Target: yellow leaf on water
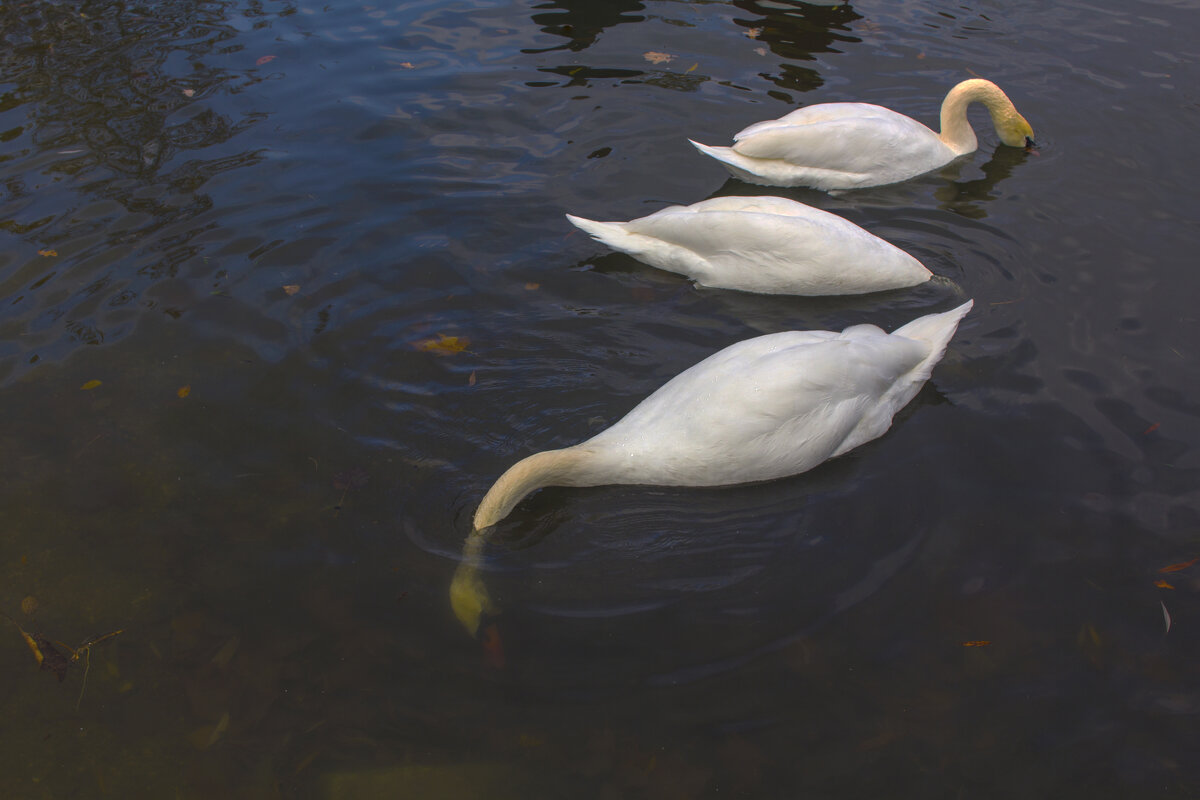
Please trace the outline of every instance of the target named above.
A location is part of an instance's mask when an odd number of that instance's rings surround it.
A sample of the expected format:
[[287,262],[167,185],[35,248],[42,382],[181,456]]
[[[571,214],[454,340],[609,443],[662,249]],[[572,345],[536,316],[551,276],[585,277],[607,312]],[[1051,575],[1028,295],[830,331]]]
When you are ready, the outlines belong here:
[[54,257],[58,255],[57,251],[53,249],[44,249],[37,251],[39,255],[46,257]]
[[184,385],[177,390],[177,396],[181,399],[186,398],[190,394],[191,390],[190,385]]
[[285,285],[282,287],[286,294],[290,296],[297,294],[300,290],[300,286],[295,284],[290,285]]
[[987,640],[974,640],[972,641],[966,641],[962,643],[962,646],[967,647],[979,647],[991,645],[991,641]]
[[540,284],[535,282],[527,282],[524,288],[529,291],[536,290],[540,287]]
[[690,73],[695,70],[696,70],[698,66],[698,62],[696,63],[695,63],[685,71],[685,75],[686,73]]
[[442,356],[454,355],[465,350],[469,344],[469,340],[465,337],[449,336],[439,333],[437,339],[425,339],[417,342],[414,346],[420,351],[433,353]]
[[102,385],[102,380],[93,379],[88,381],[81,386],[81,390],[91,390],[96,388]]
[[666,63],[672,60],[675,56],[666,53],[650,51],[643,54],[643,57],[648,61],[654,64],[659,64]]

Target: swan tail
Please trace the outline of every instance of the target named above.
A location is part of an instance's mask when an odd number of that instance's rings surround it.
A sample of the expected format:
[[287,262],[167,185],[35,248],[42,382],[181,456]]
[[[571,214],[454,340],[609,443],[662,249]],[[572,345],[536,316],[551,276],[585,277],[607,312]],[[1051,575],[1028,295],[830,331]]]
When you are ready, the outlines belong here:
[[918,380],[924,380],[932,373],[932,369],[942,358],[961,321],[973,306],[973,299],[949,311],[921,317],[895,330],[892,335],[900,336],[927,344],[929,348],[929,352],[925,359],[914,369]]
[[574,225],[588,234],[595,239],[617,250],[625,251],[630,249],[629,239],[631,235],[624,230],[624,224],[615,222],[599,222],[567,214],[566,218]]
[[688,141],[698,150],[704,154],[731,167],[739,167],[735,160],[741,157],[731,147],[708,146],[690,139]]

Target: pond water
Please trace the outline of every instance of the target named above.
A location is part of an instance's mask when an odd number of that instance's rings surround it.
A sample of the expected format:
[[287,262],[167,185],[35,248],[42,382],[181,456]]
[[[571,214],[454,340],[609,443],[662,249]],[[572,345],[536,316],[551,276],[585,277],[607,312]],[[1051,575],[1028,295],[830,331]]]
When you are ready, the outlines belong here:
[[[0,540],[0,794],[6,797],[244,798],[1195,797],[1200,793],[1200,564],[1162,571],[1200,556],[1200,418],[1194,242],[1200,232],[1195,133],[1200,125],[1200,4],[1194,1],[801,3],[796,0],[324,3],[209,0],[30,2],[0,5],[0,375],[3,536]],[[497,639],[472,640],[455,621],[446,594],[477,503],[498,475],[521,456],[588,438],[680,371],[730,343],[766,332],[874,323],[886,328],[975,299],[935,375],[884,437],[794,479],[723,489],[547,489],[525,500],[489,541],[480,569],[500,607]],[[628,220],[670,204],[768,191],[832,211],[903,247],[948,280],[906,291],[823,300],[704,290],[593,243],[562,216]],[[900,185],[837,195],[743,185],[685,141],[721,144],[746,125],[810,103],[862,99],[935,123],[945,90],[973,74],[999,82],[1038,132],[1036,151],[1002,147],[978,107],[979,152],[943,170]],[[38,666],[22,631],[64,678]]]

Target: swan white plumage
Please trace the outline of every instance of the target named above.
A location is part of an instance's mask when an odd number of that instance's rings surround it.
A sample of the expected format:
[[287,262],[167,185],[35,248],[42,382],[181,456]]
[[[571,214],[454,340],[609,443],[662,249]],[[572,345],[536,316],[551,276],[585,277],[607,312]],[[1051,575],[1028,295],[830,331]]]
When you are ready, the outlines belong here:
[[689,206],[671,206],[630,222],[598,222],[567,214],[567,219],[596,239],[651,266],[687,276],[703,286],[773,294],[820,295],[849,295],[909,287],[928,281],[933,275],[916,258],[839,216],[785,198],[773,196],[752,197],[730,196],[709,199]]
[[876,105],[861,103],[828,103],[801,108],[778,119],[755,123],[735,135],[732,147],[713,147],[691,141],[702,152],[722,162],[735,177],[753,184],[780,186],[803,186],[826,190],[854,189],[900,182],[938,168],[977,149],[977,138],[967,118],[968,105],[978,101],[988,109],[997,133],[1005,145],[1019,147],[1033,144],[1033,129],[998,85],[983,79],[969,79],[953,87],[942,103],[940,134],[907,116]]
[[450,589],[452,609],[470,633],[477,632],[481,613],[494,610],[478,572],[485,531],[508,515],[521,499],[539,487],[620,484],[711,486],[768,480],[801,473],[886,433],[895,414],[915,396],[943,355],[960,322],[973,305],[971,300],[951,311],[919,317],[889,334],[872,324],[854,325],[842,331],[795,331],[770,334],[735,343],[677,375],[613,425],[580,445],[533,454],[508,469],[487,492],[474,515],[472,532]]

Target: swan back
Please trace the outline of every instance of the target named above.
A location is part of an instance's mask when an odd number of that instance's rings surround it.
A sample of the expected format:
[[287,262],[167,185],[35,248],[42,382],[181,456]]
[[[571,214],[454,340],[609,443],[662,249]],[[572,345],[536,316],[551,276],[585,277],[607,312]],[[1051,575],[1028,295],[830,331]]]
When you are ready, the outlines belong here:
[[972,307],[969,302],[952,311],[923,318],[925,324],[889,334],[872,325],[853,326],[840,333],[824,331],[787,332],[767,335],[732,345],[672,379],[612,427],[579,446],[591,452],[592,470],[609,478],[602,482],[680,485],[717,485],[766,480],[799,473],[885,433],[895,413],[913,398],[940,359],[961,318]]
[[604,243],[653,266],[687,276],[705,286],[755,292],[812,295],[855,294],[914,286],[933,276],[917,259],[841,217],[783,197],[717,197],[688,206],[671,206],[630,222],[596,222],[568,215],[568,220]]

